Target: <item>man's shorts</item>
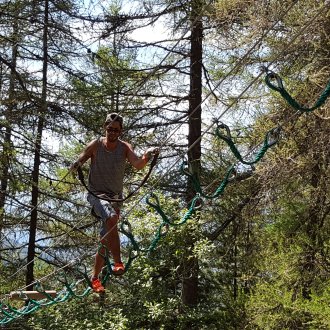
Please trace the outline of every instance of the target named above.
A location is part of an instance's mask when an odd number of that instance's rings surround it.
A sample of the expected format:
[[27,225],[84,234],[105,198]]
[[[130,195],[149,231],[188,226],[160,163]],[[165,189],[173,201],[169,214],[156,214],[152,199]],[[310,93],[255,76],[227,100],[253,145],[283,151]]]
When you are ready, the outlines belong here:
[[87,199],[90,204],[95,215],[101,220],[101,224],[100,235],[103,236],[106,234],[106,229],[105,224],[107,219],[115,215],[119,217],[120,211],[120,207],[119,203],[113,202],[115,203],[112,203],[102,199],[96,197],[91,194],[88,194]]

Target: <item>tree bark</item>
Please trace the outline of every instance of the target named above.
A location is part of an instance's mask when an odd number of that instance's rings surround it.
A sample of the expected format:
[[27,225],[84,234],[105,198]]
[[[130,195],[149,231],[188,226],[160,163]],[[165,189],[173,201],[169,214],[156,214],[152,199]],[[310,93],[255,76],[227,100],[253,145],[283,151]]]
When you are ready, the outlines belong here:
[[[12,67],[10,71],[9,85],[8,96],[8,105],[5,111],[6,124],[3,145],[3,150],[1,159],[2,165],[2,169],[0,187],[0,242],[2,242],[2,237],[4,222],[4,210],[9,179],[9,161],[11,157],[12,147],[11,148],[12,128],[12,114],[15,107],[15,76],[16,78],[15,70],[17,63],[18,46],[17,42],[18,36],[18,19],[14,19],[13,26],[13,36],[12,38],[14,41],[12,48],[12,59],[11,61]],[[18,9],[14,14],[18,15]],[[1,254],[0,259],[1,261]]]
[[27,258],[27,265],[26,282],[27,290],[33,291],[34,273],[34,268],[35,248],[38,213],[37,208],[38,206],[39,190],[38,186],[39,182],[39,177],[41,154],[42,134],[44,129],[45,117],[47,110],[47,91],[48,49],[48,26],[49,4],[48,0],[45,0],[44,22],[43,35],[43,68],[42,91],[41,103],[38,110],[38,116],[37,133],[34,146],[34,162],[32,174],[32,198],[31,202],[32,208],[30,220],[28,253]]
[[[192,172],[199,176],[201,163],[201,115],[202,111],[201,107],[202,97],[202,52],[203,24],[200,16],[201,0],[192,1],[191,16],[191,40],[190,63],[190,87],[188,127],[188,160]],[[198,270],[199,272],[198,259],[192,253],[195,242],[194,235],[189,235],[186,246],[188,252],[184,261],[184,269],[182,283],[182,301],[184,305],[193,306],[197,305],[198,301]],[[187,202],[189,203],[195,195],[195,191],[193,187],[192,182],[188,181],[187,192]]]

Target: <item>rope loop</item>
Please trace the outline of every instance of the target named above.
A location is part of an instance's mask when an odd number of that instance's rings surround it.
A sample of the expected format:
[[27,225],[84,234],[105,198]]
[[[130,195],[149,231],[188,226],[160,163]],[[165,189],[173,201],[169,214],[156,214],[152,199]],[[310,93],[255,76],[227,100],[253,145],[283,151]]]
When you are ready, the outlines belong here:
[[45,299],[49,300],[51,302],[55,303],[56,301],[50,294],[46,292],[46,291],[43,287],[40,281],[36,281],[35,288],[36,291],[44,295],[45,297]]
[[181,165],[180,169],[182,173],[183,174],[189,177],[193,177],[193,174],[189,171],[189,167],[188,160],[184,159],[184,160]]
[[[272,71],[267,69],[265,80],[266,84],[272,89],[276,91],[281,93],[281,92],[285,91],[281,77],[279,75]],[[277,85],[276,85],[271,82],[272,80],[276,80]]]
[[[227,135],[223,135],[220,131],[218,127],[217,126],[216,133],[217,137],[225,141],[236,158],[243,164],[248,165],[252,165],[260,161],[261,159],[269,148],[278,142],[280,134],[280,127],[278,127],[274,128],[267,132],[266,136],[265,136],[262,148],[259,151],[256,155],[254,159],[250,161],[244,160],[242,156],[233,141],[232,141],[230,132],[229,127],[223,124],[222,127],[224,127],[227,133]],[[233,170],[232,173],[230,174],[233,174]]]
[[[146,198],[146,202],[147,204],[155,209],[160,209],[160,205],[159,200],[156,194],[152,193],[150,193]],[[154,199],[155,201],[156,202],[151,202],[151,199]]]
[[279,126],[276,127],[270,130],[266,133],[265,144],[267,147],[267,149],[271,147],[277,143],[278,143],[279,139],[280,139],[280,135],[282,128]]
[[126,272],[132,263],[134,259],[138,257],[139,256],[141,251],[140,247],[136,241],[132,232],[132,228],[130,222],[124,219],[121,223],[120,230],[129,240],[132,246],[133,247],[129,249],[128,258],[127,262],[125,264],[125,272]]
[[204,201],[201,197],[201,194],[199,193],[197,193],[193,199],[191,203],[191,208],[193,212],[194,210],[194,212],[199,210],[203,207],[204,203]]
[[132,228],[130,222],[127,220],[122,220],[121,222],[120,231],[129,239],[132,244],[134,250],[138,251],[140,250],[139,246],[134,238],[132,231]]
[[[99,243],[97,253],[105,259],[105,260],[108,259],[109,255],[109,253],[108,249],[105,245],[100,242]],[[103,252],[103,248],[105,252],[104,254]]]
[[[266,69],[266,73],[265,82],[266,83],[268,87],[280,93],[282,97],[286,100],[289,105],[295,109],[304,112],[311,112],[316,109],[323,105],[330,94],[330,80],[322,93],[319,98],[312,107],[308,108],[301,105],[294,99],[292,97],[286,90],[283,85],[282,79],[281,79],[279,75],[270,70]],[[277,83],[277,86],[270,81],[275,79]]]
[[[229,127],[223,123],[221,122],[222,123],[217,123],[216,130],[216,135],[220,138],[228,143],[232,141],[231,133]],[[225,132],[226,134],[221,133],[220,129],[221,130],[225,130]]]
[[[158,198],[156,194],[152,193],[147,196],[146,199],[146,203],[153,208],[160,214],[164,221],[166,223],[170,224],[170,222],[169,220],[163,211],[160,205],[159,199]],[[150,201],[151,198],[155,200],[155,202],[154,203]]]

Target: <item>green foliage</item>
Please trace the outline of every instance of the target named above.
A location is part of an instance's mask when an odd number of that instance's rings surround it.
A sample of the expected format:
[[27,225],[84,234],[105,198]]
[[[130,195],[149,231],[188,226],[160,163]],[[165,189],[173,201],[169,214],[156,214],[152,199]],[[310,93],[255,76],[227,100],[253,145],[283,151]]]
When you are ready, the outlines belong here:
[[[99,297],[95,296],[91,296],[86,299],[81,301],[75,300],[68,301],[63,305],[57,305],[46,310],[40,310],[32,316],[28,323],[34,330],[52,330],[87,329],[87,330],[102,329],[106,330],[111,329],[115,329],[122,330],[129,329],[127,326],[128,322],[120,308],[114,307],[109,308],[109,310],[101,308],[98,304]],[[94,298],[97,301],[93,301]]]
[[[311,197],[315,194],[310,186],[305,186],[299,194],[295,193],[301,185],[299,181],[294,181],[286,184],[286,190],[281,192],[274,205],[266,209],[264,217],[268,223],[263,225],[254,233],[256,241],[262,249],[255,257],[255,270],[254,283],[246,305],[248,324],[247,329],[265,329],[269,330],[292,329],[328,329],[329,325],[329,307],[325,302],[329,293],[330,285],[329,274],[326,268],[327,261],[323,254],[329,241],[329,236],[325,234],[330,229],[326,226],[322,232],[316,230],[317,217],[309,220],[308,216],[310,209],[316,207],[311,202]],[[313,227],[309,227],[308,221],[313,221]]]
[[[302,298],[295,298],[295,288],[289,289],[274,280],[269,281],[263,281],[255,287],[247,305],[247,315],[249,319],[249,324],[248,329],[279,330],[283,329],[288,330],[304,329],[313,330],[329,329],[330,322],[328,298],[329,298],[330,282],[324,283],[324,289],[320,292],[316,293],[312,293],[311,298],[307,300]],[[284,277],[288,277],[287,273]]]

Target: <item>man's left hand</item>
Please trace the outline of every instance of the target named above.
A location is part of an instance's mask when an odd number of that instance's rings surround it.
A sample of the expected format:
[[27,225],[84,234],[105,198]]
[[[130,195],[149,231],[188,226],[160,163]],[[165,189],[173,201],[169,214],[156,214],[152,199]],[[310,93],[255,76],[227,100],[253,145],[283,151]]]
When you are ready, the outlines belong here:
[[160,154],[159,153],[159,148],[157,147],[152,147],[148,148],[144,154],[144,156],[147,160],[148,161],[150,160],[152,156]]

